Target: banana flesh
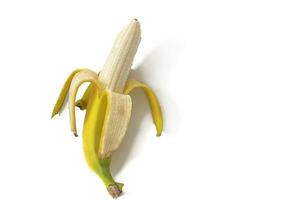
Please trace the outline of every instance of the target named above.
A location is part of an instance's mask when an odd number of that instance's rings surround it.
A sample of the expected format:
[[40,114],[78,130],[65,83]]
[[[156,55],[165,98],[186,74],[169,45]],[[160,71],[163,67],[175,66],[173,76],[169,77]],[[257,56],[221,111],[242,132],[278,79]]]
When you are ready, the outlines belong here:
[[140,24],[135,18],[125,27],[122,30],[118,35],[111,50],[109,55],[99,76],[100,78],[107,86],[111,91],[122,93],[124,89],[134,57],[137,51],[141,38]]
[[[137,51],[141,37],[140,24],[135,18],[119,33],[108,57],[101,73],[96,73],[88,69],[77,69],[72,72],[67,79],[62,89],[52,112],[52,117],[59,113],[68,94],[68,104],[70,120],[70,127],[75,136],[77,136],[75,109],[75,105],[82,110],[86,110],[83,129],[83,149],[86,161],[91,170],[99,176],[113,198],[117,197],[122,193],[123,184],[115,182],[110,172],[110,168],[111,158],[124,139],[131,115],[132,103],[130,95],[131,91],[139,88],[143,90],[148,98],[152,113],[153,120],[157,131],[157,136],[161,135],[163,128],[162,112],[157,97],[151,88],[144,83],[134,80],[127,80],[133,60]],[[81,98],[76,102],[76,95],[79,88],[84,82],[89,82],[90,84]]]

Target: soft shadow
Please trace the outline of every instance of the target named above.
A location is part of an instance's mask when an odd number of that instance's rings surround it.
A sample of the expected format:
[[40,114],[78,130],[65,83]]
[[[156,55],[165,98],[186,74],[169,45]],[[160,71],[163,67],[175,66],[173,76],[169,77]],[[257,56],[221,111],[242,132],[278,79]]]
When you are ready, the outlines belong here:
[[[153,88],[161,104],[164,120],[164,134],[176,129],[174,126],[178,126],[179,117],[178,119],[178,110],[176,106],[168,95],[167,90],[164,85],[172,74],[173,68],[179,56],[184,45],[173,42],[167,42],[154,48],[136,68],[131,72],[130,77],[139,80],[148,84]],[[150,115],[150,109],[145,94],[140,90],[136,90],[131,93],[133,104],[131,120],[125,137],[119,148],[114,154],[112,160],[111,171],[114,176],[118,174],[129,160],[135,156],[132,151],[134,148],[136,139],[140,129],[141,124],[146,115]],[[172,117],[172,123],[165,119]],[[153,133],[154,138],[156,133]],[[168,113],[170,113],[171,117]]]

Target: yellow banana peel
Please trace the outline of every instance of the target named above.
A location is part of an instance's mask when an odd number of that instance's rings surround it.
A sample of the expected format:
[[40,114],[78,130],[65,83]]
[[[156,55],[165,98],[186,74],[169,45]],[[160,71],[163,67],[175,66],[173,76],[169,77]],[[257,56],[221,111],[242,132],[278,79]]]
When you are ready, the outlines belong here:
[[[118,197],[122,191],[123,184],[115,182],[110,171],[110,164],[112,155],[119,147],[124,137],[130,120],[132,105],[131,97],[129,95],[132,90],[140,88],[144,91],[148,98],[152,113],[153,120],[157,131],[157,136],[161,135],[163,127],[162,112],[157,98],[152,89],[144,83],[134,80],[127,80],[133,60],[138,48],[141,38],[140,23],[135,19],[122,29],[115,41],[111,51],[101,72],[98,74],[88,69],[83,68],[74,70],[67,79],[61,91],[52,113],[52,117],[59,113],[68,94],[68,104],[70,119],[70,127],[75,136],[77,136],[76,120],[75,113],[75,105],[82,110],[86,110],[83,129],[83,147],[85,158],[90,169],[100,177],[109,192],[113,198]],[[89,82],[90,84],[81,98],[76,102],[76,95],[79,88],[84,82]]]

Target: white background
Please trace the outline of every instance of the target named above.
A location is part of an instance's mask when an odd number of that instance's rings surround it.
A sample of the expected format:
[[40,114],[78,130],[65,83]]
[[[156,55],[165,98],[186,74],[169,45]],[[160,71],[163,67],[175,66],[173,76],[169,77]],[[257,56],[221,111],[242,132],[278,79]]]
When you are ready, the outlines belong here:
[[[54,0],[50,1],[32,0],[0,0],[0,6],[0,104],[0,199],[7,200],[32,199],[54,199],[91,200],[110,199],[100,179],[87,168],[82,151],[82,137],[74,138],[69,129],[68,112],[64,111],[61,115],[49,120],[53,105],[66,78],[73,69],[84,66],[97,71],[101,69],[115,37],[119,30],[133,18],[138,18],[142,28],[142,41],[134,63],[134,76],[152,86],[161,102],[165,121],[164,134],[159,138],[155,138],[155,130],[144,93],[133,92],[133,115],[127,135],[121,147],[113,156],[112,171],[116,180],[125,183],[122,199],[170,199],[233,200],[300,199],[300,28],[300,1],[281,0],[223,1],[219,0],[203,1],[147,0],[127,1]],[[79,130],[81,130],[85,112],[77,111]]]

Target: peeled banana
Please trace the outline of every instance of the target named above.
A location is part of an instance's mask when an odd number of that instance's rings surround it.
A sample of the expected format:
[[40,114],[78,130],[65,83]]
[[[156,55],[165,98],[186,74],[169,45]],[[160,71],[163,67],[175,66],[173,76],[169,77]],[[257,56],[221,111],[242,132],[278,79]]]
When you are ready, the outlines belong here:
[[[123,185],[122,183],[115,182],[111,174],[110,169],[111,158],[113,154],[119,147],[124,137],[131,117],[132,101],[129,95],[132,90],[140,88],[145,92],[150,104],[153,119],[157,132],[157,136],[161,135],[163,127],[162,115],[160,105],[156,96],[151,88],[144,83],[136,80],[128,80],[130,69],[141,39],[140,23],[135,19],[122,29],[117,37],[101,72],[98,74],[86,68],[77,69],[72,72],[67,79],[60,93],[57,101],[53,109],[52,116],[53,117],[60,112],[68,94],[68,106],[70,118],[70,127],[75,136],[79,136],[77,134],[75,110],[75,105],[82,110],[86,110],[83,129],[83,148],[85,158],[90,169],[100,177],[107,189],[113,198],[117,197],[121,194]],[[76,95],[79,88],[85,81],[90,83],[83,95],[82,98],[76,101]]]

